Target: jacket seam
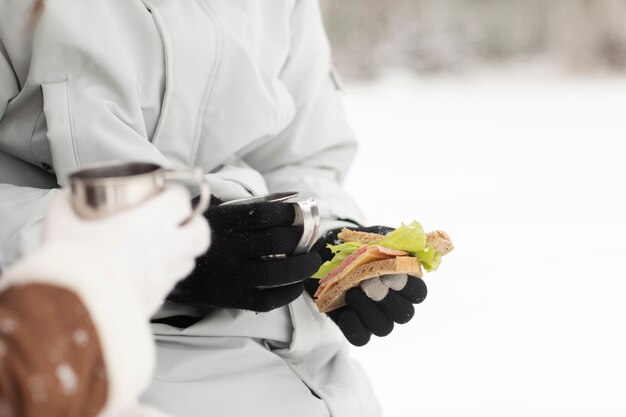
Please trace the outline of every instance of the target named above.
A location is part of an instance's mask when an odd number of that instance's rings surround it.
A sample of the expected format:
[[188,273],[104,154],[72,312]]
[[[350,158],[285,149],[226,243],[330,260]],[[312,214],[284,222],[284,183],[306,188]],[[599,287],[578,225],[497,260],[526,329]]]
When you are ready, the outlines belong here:
[[66,100],[68,116],[68,120],[70,132],[70,137],[72,144],[74,159],[77,168],[79,166],[80,162],[79,152],[77,144],[77,140],[75,130],[74,118],[72,112],[70,93],[70,81],[69,78],[65,78]]
[[33,137],[37,126],[44,112],[43,107],[43,105],[34,123],[30,133],[29,144],[29,155],[32,163],[36,165],[39,163],[35,160],[33,149]]
[[197,3],[214,25],[216,36],[214,44],[215,51],[213,55],[214,62],[209,75],[207,79],[200,109],[198,113],[197,122],[194,132],[194,141],[192,144],[188,160],[194,164],[197,159],[197,154],[200,143],[204,121],[204,118],[217,76],[218,69],[222,61],[223,52],[222,37],[222,31],[218,20],[213,11],[207,3],[200,0],[196,0]]
[[[44,82],[40,85],[64,84],[65,88],[65,103],[67,114],[67,118],[69,134],[72,147],[72,150],[75,167],[78,167],[80,159],[79,156],[79,152],[77,146],[77,141],[75,137],[75,127],[74,120],[71,108],[70,89],[70,80],[66,75],[66,78],[61,80],[46,82]],[[42,112],[43,110],[45,114],[45,103]]]
[[165,86],[159,117],[152,138],[148,140],[154,145],[158,143],[164,127],[164,120],[166,117],[170,105],[172,88],[172,82],[171,78],[172,74],[170,62],[171,54],[171,49],[164,29],[161,23],[161,16],[159,10],[153,10],[145,0],[144,4],[151,12],[152,18],[157,28],[163,47],[164,58]]
[[[5,59],[11,71],[19,94],[23,88],[19,78],[16,70],[9,56],[4,43],[0,37],[0,53]],[[12,97],[9,101],[10,101],[16,97]],[[0,113],[0,119],[2,116]]]

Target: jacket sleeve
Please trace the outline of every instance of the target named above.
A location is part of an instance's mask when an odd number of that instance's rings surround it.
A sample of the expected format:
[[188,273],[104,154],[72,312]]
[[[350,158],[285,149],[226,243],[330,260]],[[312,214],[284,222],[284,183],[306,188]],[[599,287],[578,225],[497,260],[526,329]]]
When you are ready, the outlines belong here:
[[3,253],[5,263],[10,264],[21,258],[25,254],[31,252],[40,245],[43,220],[48,204],[56,189],[43,189],[17,186],[8,184],[0,184],[0,249]]
[[297,0],[291,15],[291,37],[290,54],[281,73],[280,78],[292,95],[296,108],[296,115],[288,127],[265,145],[245,156],[245,161],[261,172],[265,178],[270,191],[299,190],[304,197],[316,197],[323,220],[347,218],[361,223],[362,215],[348,194],[341,185],[357,149],[357,144],[352,131],[348,125],[340,100],[338,88],[333,78],[330,47],[324,29],[318,0]]
[[[37,246],[39,241],[40,224],[50,197],[54,191],[49,189],[37,189],[17,186],[22,181],[42,186],[46,185],[42,170],[5,153],[0,150],[0,220],[0,249],[3,253],[7,263],[11,263],[21,256],[22,252],[27,251]],[[19,93],[19,84],[14,70],[9,59],[2,37],[0,37],[0,124],[8,105]],[[9,177],[8,172],[20,174],[21,178]]]
[[[25,31],[33,0],[16,2],[0,0],[0,246],[9,264],[38,247],[43,215],[56,188],[67,185],[67,174],[81,165],[109,160],[129,159],[151,161],[167,167],[172,165],[145,137],[137,108],[131,112],[119,103],[128,104],[136,90],[136,85],[115,84],[118,74],[129,70],[121,65],[122,59],[112,59],[93,63],[76,44],[70,41],[76,37],[75,28],[84,26],[81,13],[103,13],[102,10],[86,10],[97,2],[73,2],[77,9],[69,13],[68,1],[47,2],[44,11],[30,33]],[[45,119],[48,138],[50,163],[54,168],[54,173],[50,173],[41,168],[28,145],[35,125],[41,118]],[[79,35],[88,39],[84,42],[121,42],[117,37],[104,35],[116,30],[104,17],[99,21],[102,26]],[[83,126],[82,137],[91,138],[83,145],[91,150],[80,154],[81,149],[72,146],[74,138],[66,131],[78,125]],[[90,108],[89,116],[75,120],[70,117],[70,98],[74,99],[72,110]],[[40,105],[44,108],[36,121],[30,117],[36,113],[32,108]],[[59,16],[65,11],[69,24],[59,25]],[[109,90],[100,87],[109,82],[113,85]],[[72,96],[71,91],[90,92]],[[102,44],[94,44],[94,50],[101,48]],[[111,45],[110,50],[119,50]]]
[[125,282],[99,272],[93,265],[98,264],[97,255],[86,249],[65,243],[57,243],[44,246],[7,269],[0,277],[0,400],[0,415],[32,417],[69,417],[114,416],[137,403],[138,395],[147,387],[154,364],[154,348],[147,318],[139,307],[135,296]]

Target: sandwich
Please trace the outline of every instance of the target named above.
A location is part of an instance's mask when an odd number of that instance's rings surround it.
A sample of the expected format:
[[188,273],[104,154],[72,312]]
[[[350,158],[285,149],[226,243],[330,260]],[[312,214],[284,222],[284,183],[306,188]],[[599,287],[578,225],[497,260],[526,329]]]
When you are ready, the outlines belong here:
[[440,264],[442,256],[450,252],[454,247],[448,235],[441,230],[425,234],[420,223],[415,221],[408,225],[404,224],[386,235],[351,230],[344,228],[338,235],[338,244],[327,246],[334,255],[332,259],[324,263],[312,277],[321,280],[314,296],[316,304],[320,312],[330,312],[345,305],[345,292],[366,280],[386,275],[403,274],[422,279],[424,269],[428,272],[436,270]]

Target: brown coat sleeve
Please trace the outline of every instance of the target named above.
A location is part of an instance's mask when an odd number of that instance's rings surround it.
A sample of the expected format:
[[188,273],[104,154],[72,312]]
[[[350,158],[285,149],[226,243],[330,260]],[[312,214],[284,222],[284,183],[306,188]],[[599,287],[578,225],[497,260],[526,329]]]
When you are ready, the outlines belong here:
[[104,407],[107,394],[107,383],[102,351],[95,327],[85,307],[75,293],[60,287],[44,284],[30,284],[11,287],[0,294],[0,417],[94,417]]

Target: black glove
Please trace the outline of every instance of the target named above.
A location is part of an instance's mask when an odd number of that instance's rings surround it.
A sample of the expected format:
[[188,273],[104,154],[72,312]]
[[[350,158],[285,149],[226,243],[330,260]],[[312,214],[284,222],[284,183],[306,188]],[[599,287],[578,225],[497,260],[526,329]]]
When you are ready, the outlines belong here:
[[[349,342],[356,346],[362,346],[368,343],[372,334],[382,337],[388,335],[394,329],[394,323],[402,324],[408,322],[414,315],[414,305],[422,302],[427,294],[427,287],[422,279],[402,274],[398,274],[375,278],[362,282],[360,286],[348,290],[345,295],[346,305],[327,314],[339,327]],[[337,229],[329,232],[317,241],[312,250],[316,250],[320,255],[323,262],[332,258],[332,252],[325,246],[338,243],[337,236],[341,229]],[[386,234],[394,229],[382,226],[350,228],[355,230],[373,233]],[[315,292],[319,284],[319,279],[311,279],[306,282],[307,292],[312,296]]]
[[302,234],[302,226],[292,226],[295,215],[294,205],[277,202],[268,202],[240,205],[222,206],[219,199],[212,197],[211,204],[205,213],[212,231],[212,243],[207,253],[197,259],[196,267],[190,276],[181,281],[169,295],[168,300],[204,309],[213,307],[245,309],[260,312],[266,312],[285,305],[299,297],[303,291],[304,283],[321,265],[320,256],[314,251],[304,254],[282,258],[260,259],[268,255],[293,253]]

